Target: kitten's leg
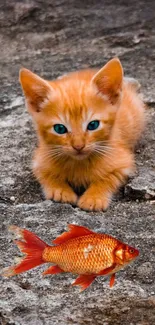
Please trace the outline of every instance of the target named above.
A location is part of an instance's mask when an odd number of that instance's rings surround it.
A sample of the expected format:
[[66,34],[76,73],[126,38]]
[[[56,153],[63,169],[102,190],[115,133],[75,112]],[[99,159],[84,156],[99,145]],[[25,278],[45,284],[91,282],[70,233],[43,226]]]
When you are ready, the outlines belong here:
[[69,184],[65,181],[65,177],[63,177],[63,173],[62,172],[58,170],[57,166],[47,159],[46,160],[47,153],[42,150],[38,149],[36,149],[34,157],[32,166],[33,172],[35,176],[41,185],[42,188],[46,199],[52,199],[57,202],[63,202],[67,203],[76,204],[78,197]]
[[90,186],[81,197],[78,202],[78,205],[81,209],[89,211],[105,211],[108,207],[111,201],[112,197],[112,195],[116,192],[117,192],[118,188],[126,182],[128,170],[117,170],[112,173],[108,174],[104,180],[97,181],[91,184]]
[[76,204],[78,198],[77,196],[71,187],[64,181],[54,180],[49,178],[45,180],[42,179],[40,182],[43,188],[43,191],[45,195],[46,199],[52,199],[57,202],[63,202],[67,203]]

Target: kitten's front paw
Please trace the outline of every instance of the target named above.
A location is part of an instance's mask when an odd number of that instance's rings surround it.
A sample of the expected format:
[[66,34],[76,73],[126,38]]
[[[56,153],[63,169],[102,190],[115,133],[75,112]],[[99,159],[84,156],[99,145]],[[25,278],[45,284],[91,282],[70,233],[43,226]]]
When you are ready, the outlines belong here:
[[71,188],[53,188],[45,192],[46,199],[51,199],[57,202],[62,202],[67,203],[76,204],[78,198],[77,196]]
[[78,204],[78,205],[82,210],[91,211],[106,211],[110,203],[110,197],[107,196],[103,197],[92,196],[85,194],[79,199]]

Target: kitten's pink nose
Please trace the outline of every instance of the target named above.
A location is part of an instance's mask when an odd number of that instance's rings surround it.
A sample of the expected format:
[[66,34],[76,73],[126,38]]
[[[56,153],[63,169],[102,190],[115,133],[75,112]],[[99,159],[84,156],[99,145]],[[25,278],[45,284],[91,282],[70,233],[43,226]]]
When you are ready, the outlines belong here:
[[86,146],[83,144],[74,144],[72,147],[77,151],[79,152],[83,150],[82,149]]

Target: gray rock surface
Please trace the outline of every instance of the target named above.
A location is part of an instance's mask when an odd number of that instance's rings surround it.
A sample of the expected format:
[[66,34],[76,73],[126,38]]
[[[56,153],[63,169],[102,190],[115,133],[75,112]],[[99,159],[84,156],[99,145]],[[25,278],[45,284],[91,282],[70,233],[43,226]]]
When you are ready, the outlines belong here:
[[[67,223],[76,223],[89,227],[96,231],[108,233],[140,249],[140,257],[131,265],[117,274],[116,285],[110,290],[108,278],[98,278],[88,290],[80,294],[78,288],[69,286],[75,276],[68,274],[63,274],[42,278],[41,273],[43,266],[9,279],[0,278],[0,325],[7,325],[93,325],[155,325],[155,169],[154,159],[155,151],[155,91],[154,87],[155,65],[155,35],[154,30],[155,8],[155,2],[142,0],[136,1],[110,0],[100,1],[50,0],[16,1],[0,0],[0,90],[0,158],[1,162],[0,185],[1,236],[0,243],[0,268],[10,265],[19,253],[6,229],[9,224],[16,224],[34,231],[44,240],[49,242],[66,229]],[[137,172],[116,198],[106,213],[89,213],[81,211],[68,205],[57,204],[50,201],[44,201],[38,184],[33,177],[31,171],[31,156],[36,140],[31,120],[24,107],[24,103],[18,81],[19,68],[23,66],[32,70],[45,78],[50,79],[57,77],[69,71],[87,67],[101,67],[107,60],[116,55],[121,59],[126,75],[137,78],[142,85],[145,100],[148,106],[146,130],[136,150]]]

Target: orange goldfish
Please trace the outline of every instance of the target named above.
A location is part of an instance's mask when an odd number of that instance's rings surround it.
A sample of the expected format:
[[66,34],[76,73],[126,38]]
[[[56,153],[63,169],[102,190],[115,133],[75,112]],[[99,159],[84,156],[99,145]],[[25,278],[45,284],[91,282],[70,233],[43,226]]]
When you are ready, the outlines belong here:
[[24,272],[41,264],[50,262],[55,264],[43,272],[44,275],[65,272],[70,272],[79,275],[72,285],[78,285],[81,287],[81,291],[87,288],[94,280],[98,276],[107,275],[111,275],[110,282],[110,287],[114,286],[115,277],[115,273],[135,259],[139,254],[138,250],[124,243],[109,235],[96,233],[84,227],[71,224],[67,232],[65,232],[53,241],[54,246],[50,246],[43,241],[33,233],[25,229],[22,229],[16,226],[11,226],[10,230],[17,235],[20,236],[20,240],[15,240],[16,245],[18,246],[21,252],[25,254],[21,261],[17,265],[6,268],[2,271],[2,275],[6,277],[12,276]]

